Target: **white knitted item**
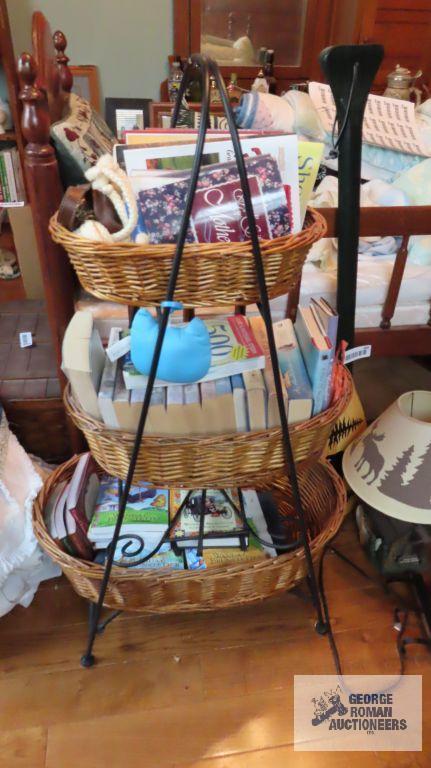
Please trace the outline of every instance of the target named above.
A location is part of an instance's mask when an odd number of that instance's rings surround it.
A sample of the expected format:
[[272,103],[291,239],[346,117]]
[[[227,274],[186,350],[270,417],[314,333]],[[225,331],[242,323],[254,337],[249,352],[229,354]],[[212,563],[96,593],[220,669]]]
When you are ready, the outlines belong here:
[[[123,227],[119,232],[110,234],[105,227],[98,222],[85,222],[76,230],[76,234],[94,240],[106,242],[116,242],[129,240],[131,235],[137,224],[138,218],[138,212],[136,200],[129,180],[126,174],[113,159],[111,155],[106,154],[101,157],[95,165],[86,171],[86,177],[91,184],[93,189],[102,193],[110,199],[118,215]],[[87,226],[92,224],[97,226]]]

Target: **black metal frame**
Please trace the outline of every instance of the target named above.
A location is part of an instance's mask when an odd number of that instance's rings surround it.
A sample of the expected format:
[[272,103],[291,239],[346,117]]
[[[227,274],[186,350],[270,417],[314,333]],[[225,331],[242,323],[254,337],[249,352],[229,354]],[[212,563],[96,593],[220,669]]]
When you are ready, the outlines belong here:
[[[298,546],[303,546],[308,570],[308,582],[316,613],[316,632],[326,634],[329,626],[323,615],[320,591],[313,565],[289,432],[283,398],[283,394],[263,263],[246,170],[237,129],[224,81],[215,62],[201,55],[193,55],[187,65],[173,112],[172,127],[176,125],[182,101],[189,83],[198,71],[202,81],[202,116],[188,191],[165,301],[159,316],[159,330],[127,477],[122,489],[117,520],[112,541],[109,548],[97,603],[91,608],[87,648],[80,662],[85,668],[94,665],[93,647],[96,636],[119,612],[110,615],[105,622],[99,623],[100,616],[112,568],[117,543],[119,539],[127,500],[145,427],[151,396],[174,294],[200,169],[210,110],[210,74],[214,77],[220,93],[231,136],[243,194],[260,295],[259,309],[265,324],[279,410],[286,469],[292,491],[292,496],[299,532]],[[356,155],[350,162],[340,162],[340,174],[344,179],[344,193],[350,180],[353,189],[343,206],[340,178],[340,224],[345,216],[346,226],[342,227],[345,245],[351,248],[358,231],[359,207],[359,178],[356,172],[360,161],[360,143],[363,111],[379,53],[380,46],[341,46],[350,49],[342,58],[345,67],[335,77],[351,91],[347,111],[345,108],[343,135],[340,139],[340,146],[344,139],[345,151]],[[347,320],[342,327],[343,336],[350,340],[352,336],[350,328],[354,319],[354,303],[346,307],[339,297],[339,313],[347,312]],[[321,60],[331,83],[331,68],[338,60],[335,48],[323,52]],[[353,68],[357,51],[362,66],[355,77],[360,87],[355,91],[356,82],[352,82],[350,72],[346,67],[347,60]],[[342,120],[343,89],[335,91],[338,118]],[[352,260],[350,256],[346,273],[352,274]],[[363,48],[372,48],[373,52],[358,53]],[[243,498],[240,490],[240,503],[243,512]],[[205,505],[205,491],[203,491],[203,508]],[[352,230],[348,238],[348,227]],[[201,527],[204,519],[201,515]]]

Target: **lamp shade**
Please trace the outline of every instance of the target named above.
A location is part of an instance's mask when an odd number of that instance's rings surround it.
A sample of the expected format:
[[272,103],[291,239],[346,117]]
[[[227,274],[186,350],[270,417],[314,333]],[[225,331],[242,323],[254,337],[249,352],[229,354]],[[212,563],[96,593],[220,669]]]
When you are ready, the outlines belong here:
[[412,523],[431,524],[431,391],[412,391],[402,395],[346,449],[343,458],[343,469],[346,480],[357,496],[376,509],[392,517]]

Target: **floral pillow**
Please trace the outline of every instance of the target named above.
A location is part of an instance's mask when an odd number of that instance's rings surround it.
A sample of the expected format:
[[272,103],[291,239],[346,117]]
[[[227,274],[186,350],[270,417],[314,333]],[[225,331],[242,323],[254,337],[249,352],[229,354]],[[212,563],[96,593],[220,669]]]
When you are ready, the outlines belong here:
[[72,93],[70,97],[70,110],[67,116],[51,126],[51,136],[56,150],[63,182],[66,187],[73,184],[83,183],[85,179],[84,174],[87,169],[96,163],[99,157],[107,153],[111,153],[115,142],[115,137],[105,122],[84,98]]

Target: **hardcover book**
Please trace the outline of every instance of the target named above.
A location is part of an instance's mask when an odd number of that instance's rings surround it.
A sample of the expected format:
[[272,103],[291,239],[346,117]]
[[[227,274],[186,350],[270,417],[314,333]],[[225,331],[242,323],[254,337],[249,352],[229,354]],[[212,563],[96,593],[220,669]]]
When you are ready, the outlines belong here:
[[[235,163],[229,162],[203,167],[199,175],[198,185],[186,239],[187,242],[218,242],[223,243],[244,241],[250,238],[239,174]],[[245,159],[259,236],[266,239],[272,239],[289,233],[292,229],[289,203],[276,160],[270,155],[261,155]],[[155,244],[176,242],[191,178],[182,174],[177,181],[150,189],[143,189],[138,194],[138,204],[140,211],[140,222],[148,236],[149,242]]]
[[[248,543],[248,537],[247,530],[240,516],[219,490],[208,489],[206,495],[204,522],[202,538],[206,547],[238,547]],[[202,491],[194,491],[170,530],[170,539],[180,549],[196,546],[200,536],[200,523],[201,517],[200,510]],[[188,492],[187,490],[171,490],[170,495],[170,518],[172,522]],[[239,500],[235,491],[227,491],[228,495],[233,501],[235,505],[239,505]]]
[[313,399],[313,415],[318,414],[329,405],[328,389],[328,379],[332,377],[333,355],[331,359],[331,344],[320,329],[310,307],[303,307],[299,306],[295,326],[295,330],[312,387]]
[[280,368],[288,394],[288,423],[293,424],[309,419],[312,415],[313,405],[313,395],[310,381],[296,336],[292,321],[287,318],[273,324],[274,334]]

